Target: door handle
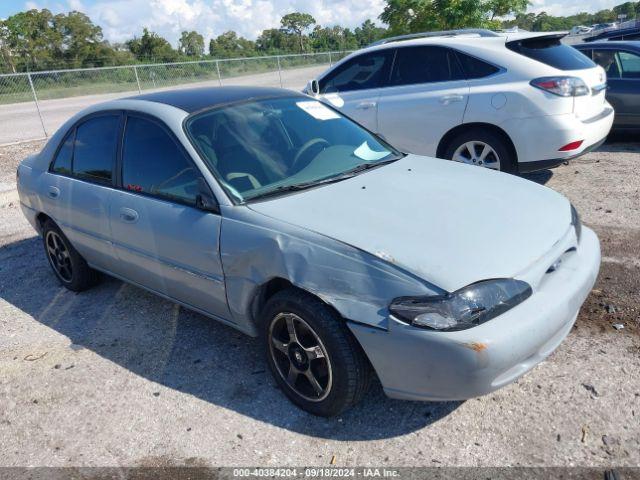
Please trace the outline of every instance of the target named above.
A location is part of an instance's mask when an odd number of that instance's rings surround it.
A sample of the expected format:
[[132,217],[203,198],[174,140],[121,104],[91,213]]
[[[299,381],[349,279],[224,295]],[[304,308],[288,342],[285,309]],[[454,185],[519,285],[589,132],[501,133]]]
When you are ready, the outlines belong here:
[[373,101],[366,101],[358,104],[357,103],[356,109],[365,110],[376,107],[377,103]]
[[134,223],[138,220],[139,216],[137,212],[135,210],[128,208],[121,208],[120,211],[120,218],[125,222],[130,223]]
[[54,186],[50,186],[49,188],[48,186],[47,194],[50,198],[55,199],[59,197],[60,193],[60,189]]
[[457,94],[453,94],[451,95],[447,95],[440,98],[440,103],[444,104],[445,105],[449,105],[450,103],[459,102],[463,100],[465,96]]

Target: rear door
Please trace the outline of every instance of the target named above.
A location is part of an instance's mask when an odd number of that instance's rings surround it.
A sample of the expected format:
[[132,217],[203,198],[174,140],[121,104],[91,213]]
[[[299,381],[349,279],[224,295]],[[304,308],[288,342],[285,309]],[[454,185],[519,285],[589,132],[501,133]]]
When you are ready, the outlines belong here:
[[372,132],[378,132],[377,114],[380,90],[388,79],[393,57],[393,50],[386,49],[362,54],[350,59],[336,68],[319,81],[320,93],[320,99],[328,102]]
[[112,202],[110,221],[114,244],[119,260],[116,273],[127,279],[222,319],[229,319],[219,248],[221,218],[219,214],[197,208],[199,193],[206,183],[199,170],[170,131],[156,119],[128,113],[124,131],[121,156],[119,191],[115,192]]
[[378,102],[378,128],[383,137],[402,151],[425,155],[435,155],[438,144],[447,131],[462,123],[469,96],[469,86],[454,52],[447,48],[436,46],[414,46],[398,48],[388,87],[383,90]]
[[605,49],[594,48],[593,59],[607,71],[609,89],[607,93],[607,98],[614,108],[616,113],[615,123],[617,127],[636,128],[640,127],[640,54],[630,51],[609,48]]
[[109,268],[115,257],[111,242],[111,234],[108,221],[110,209],[110,202],[114,192],[113,185],[118,136],[120,131],[122,116],[121,112],[102,112],[86,118],[70,131],[60,147],[48,174],[43,177],[43,182],[45,211],[51,215],[80,254],[93,266],[104,269]]

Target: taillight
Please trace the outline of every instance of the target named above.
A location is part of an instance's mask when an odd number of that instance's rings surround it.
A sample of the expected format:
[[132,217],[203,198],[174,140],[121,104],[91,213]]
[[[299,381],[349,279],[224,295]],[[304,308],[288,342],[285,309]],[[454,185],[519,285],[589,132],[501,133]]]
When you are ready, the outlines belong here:
[[591,92],[589,88],[582,79],[575,77],[541,77],[531,81],[530,84],[535,87],[561,97],[571,97],[588,95]]

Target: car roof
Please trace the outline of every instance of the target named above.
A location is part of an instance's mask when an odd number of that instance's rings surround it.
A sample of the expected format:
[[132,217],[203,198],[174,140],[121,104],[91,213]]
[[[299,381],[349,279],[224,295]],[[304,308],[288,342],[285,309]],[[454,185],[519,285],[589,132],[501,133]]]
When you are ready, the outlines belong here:
[[189,113],[213,107],[256,99],[298,96],[305,97],[299,92],[278,88],[246,86],[224,86],[220,87],[210,87],[175,89],[139,95],[126,98],[130,100],[141,100],[169,105]]
[[581,49],[591,49],[595,47],[601,48],[604,47],[613,47],[611,48],[620,47],[630,47],[634,49],[640,49],[640,41],[634,41],[626,40],[628,41],[621,40],[616,41],[603,41],[584,43],[575,45],[571,45],[576,48]]

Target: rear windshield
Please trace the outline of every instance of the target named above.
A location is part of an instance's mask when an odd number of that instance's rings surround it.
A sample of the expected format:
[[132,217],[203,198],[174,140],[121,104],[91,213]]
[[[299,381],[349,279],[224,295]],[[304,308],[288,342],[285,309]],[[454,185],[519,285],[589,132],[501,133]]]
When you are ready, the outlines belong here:
[[595,63],[590,59],[572,47],[561,43],[559,39],[555,38],[535,38],[517,41],[508,42],[506,46],[511,50],[532,59],[561,70],[582,70],[596,67]]

